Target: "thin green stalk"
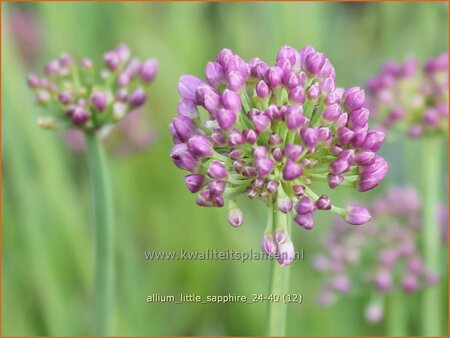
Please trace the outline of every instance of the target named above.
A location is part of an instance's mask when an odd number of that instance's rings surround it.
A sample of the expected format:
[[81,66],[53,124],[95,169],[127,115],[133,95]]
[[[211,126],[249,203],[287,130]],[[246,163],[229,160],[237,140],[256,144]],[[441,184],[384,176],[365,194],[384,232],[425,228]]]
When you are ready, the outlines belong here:
[[96,133],[87,133],[87,155],[89,170],[93,223],[95,238],[94,295],[94,308],[92,330],[92,335],[103,336],[108,335],[110,326],[110,315],[112,302],[113,280],[113,220],[112,197],[109,177],[106,159],[99,137]]
[[389,295],[388,301],[387,324],[387,336],[404,336],[408,335],[406,322],[405,301],[404,296],[401,290],[398,290]]
[[[283,300],[283,296],[289,292],[289,273],[290,269],[289,266],[282,266],[274,259],[272,265],[271,283],[268,296],[274,296],[275,300],[279,298],[278,302],[272,301],[268,301],[266,328],[266,336],[285,336],[287,305]],[[280,227],[289,230],[287,226],[287,219],[286,215],[280,212],[275,202],[272,207],[275,228]]]
[[[440,170],[441,160],[441,138],[436,136],[424,137],[422,162],[423,166],[422,170],[423,198],[424,208],[423,208],[422,243],[424,251],[425,265],[434,272],[439,272],[439,261],[440,241],[437,208],[440,198],[440,190],[443,183]],[[439,287],[427,287],[424,291],[423,295],[422,318],[422,334],[427,336],[432,335],[436,336],[440,334],[441,322],[441,305],[439,291]]]

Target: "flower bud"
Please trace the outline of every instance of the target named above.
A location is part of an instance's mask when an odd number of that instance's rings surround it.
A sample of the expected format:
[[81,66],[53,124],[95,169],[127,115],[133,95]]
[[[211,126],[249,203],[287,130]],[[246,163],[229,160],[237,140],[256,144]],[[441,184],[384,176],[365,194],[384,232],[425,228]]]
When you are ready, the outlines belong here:
[[222,163],[219,161],[213,161],[210,165],[208,171],[208,175],[212,178],[219,180],[225,179],[227,177],[228,173],[226,168],[223,163]]
[[188,149],[195,155],[199,157],[208,157],[212,155],[213,153],[213,148],[211,143],[206,136],[200,135],[195,135],[188,139]]
[[158,71],[158,62],[154,59],[151,59],[147,60],[141,64],[139,70],[139,74],[141,78],[143,81],[148,83],[153,81]]
[[222,66],[217,62],[209,62],[206,67],[205,71],[205,75],[208,82],[212,87],[217,88],[225,79],[225,74]]
[[232,150],[229,154],[230,158],[234,160],[238,160],[242,158],[242,151],[239,149],[236,149]]
[[311,211],[310,213],[300,214],[296,214],[294,217],[294,221],[299,225],[302,227],[307,230],[311,230],[312,229],[314,225],[313,218],[313,214]]
[[45,74],[50,77],[54,76],[59,74],[60,68],[59,62],[56,60],[52,60],[54,61],[50,61],[45,67]]
[[256,78],[261,79],[262,79],[266,76],[265,75],[269,69],[269,66],[264,62],[260,60],[254,64],[251,68],[251,75]]
[[340,146],[344,146],[348,144],[352,140],[354,136],[354,132],[348,128],[344,127],[342,127],[337,130],[337,144]]
[[315,52],[308,55],[305,60],[305,68],[309,74],[313,75],[317,75],[323,66],[325,62],[325,57],[323,53],[319,53]]
[[237,130],[236,129],[232,129],[228,139],[228,145],[233,147],[243,145],[245,142],[244,138],[241,133]]
[[269,180],[266,187],[268,192],[270,193],[274,193],[278,189],[279,185],[279,182],[274,180]]
[[362,145],[363,150],[369,150],[375,152],[377,152],[381,147],[381,145],[385,137],[384,132],[378,131],[369,131]]
[[293,161],[295,161],[299,158],[303,151],[303,146],[295,144],[287,143],[289,144],[286,144],[284,151],[285,156]]
[[234,227],[239,227],[242,225],[244,218],[244,216],[241,210],[234,204],[234,206],[230,208],[230,209],[228,213],[228,223]]
[[368,322],[373,323],[378,323],[383,318],[384,312],[383,314],[383,309],[381,305],[377,303],[373,303],[375,304],[369,304],[365,309],[365,317]]
[[223,181],[217,181],[213,180],[208,183],[208,188],[211,192],[213,195],[218,196],[222,195],[225,189],[225,182]]
[[141,106],[146,102],[147,96],[145,92],[142,88],[138,88],[132,93],[129,99],[129,102],[131,106],[136,108]]
[[375,285],[379,291],[383,292],[387,292],[391,289],[392,285],[392,278],[391,273],[387,270],[381,270],[376,276],[374,281]]
[[287,240],[283,243],[278,245],[277,251],[279,256],[278,261],[280,265],[285,266],[291,264],[295,256],[295,252],[293,244],[291,240]]
[[120,57],[116,51],[111,51],[104,54],[104,61],[106,66],[110,71],[114,72],[120,66],[121,62]]
[[95,92],[92,96],[91,98],[91,102],[97,111],[102,112],[105,110],[107,102],[107,99],[105,93],[101,92]]
[[324,102],[327,106],[334,104],[340,104],[340,97],[337,93],[333,91],[328,94],[325,99]]
[[245,84],[245,80],[241,73],[236,71],[232,71],[228,73],[226,77],[227,79],[228,88],[233,91],[239,92],[243,89]]
[[289,100],[294,103],[301,104],[303,104],[305,101],[305,94],[303,86],[299,86],[301,85],[293,87],[289,91]]
[[131,55],[131,52],[129,48],[126,44],[123,43],[118,45],[115,51],[117,54],[121,62],[125,62],[128,61]]
[[277,203],[278,209],[282,212],[286,214],[290,212],[292,209],[293,205],[291,200],[288,196],[284,196],[280,198],[278,198]]
[[315,83],[308,88],[307,92],[307,96],[309,100],[314,101],[320,96],[320,89],[318,83]]
[[261,248],[263,252],[270,256],[272,256],[277,251],[276,246],[276,244],[273,235],[269,234],[266,235],[265,234],[261,242]]
[[225,89],[222,95],[222,102],[225,108],[228,109],[237,115],[237,114],[241,112],[242,107],[241,100],[239,96],[236,92],[226,89]]
[[338,175],[330,173],[327,176],[328,184],[331,189],[333,189],[340,185],[344,180],[344,178],[342,175]]
[[303,170],[302,167],[293,161],[289,159],[288,160],[284,168],[283,169],[283,179],[287,181],[294,180],[298,178],[303,174]]
[[318,209],[321,210],[330,210],[332,206],[329,198],[327,195],[323,195],[319,197],[315,204]]
[[254,115],[252,119],[253,124],[256,131],[259,133],[267,131],[270,127],[271,126],[271,122],[269,118],[264,114],[259,114],[261,115]]
[[180,77],[178,85],[178,91],[180,95],[182,98],[191,100],[196,101],[196,93],[197,89],[201,86],[206,85],[203,81],[196,77],[191,75],[185,75]]
[[203,175],[195,174],[191,174],[184,177],[186,186],[191,193],[195,193],[199,191],[202,187],[204,183],[205,178]]
[[281,149],[277,147],[272,150],[272,156],[275,161],[280,162],[282,161],[283,157],[283,151]]
[[301,137],[305,145],[310,148],[314,148],[316,146],[318,139],[318,131],[316,128],[308,127],[307,128],[303,128],[300,132]]
[[40,84],[40,80],[39,79],[36,75],[32,74],[29,74],[27,79],[27,83],[30,88],[38,88]]
[[255,130],[251,129],[244,129],[242,133],[244,138],[246,142],[250,144],[254,144],[256,142],[258,135]]
[[303,88],[300,84],[299,77],[294,73],[288,73],[283,79],[283,85],[284,83],[286,87],[291,90],[296,87]]
[[256,159],[255,162],[256,169],[258,173],[258,176],[262,178],[266,177],[272,172],[274,165],[274,161],[270,159]]
[[365,95],[364,90],[362,90],[358,87],[354,87],[347,89],[344,93],[343,97],[344,101],[344,105],[347,110],[347,111],[352,112],[357,110],[363,106],[365,99]]
[[193,121],[190,119],[184,116],[176,116],[172,121],[174,129],[175,129],[178,136],[182,141],[188,141],[190,137],[194,135],[196,131],[196,127]]
[[284,229],[280,229],[282,230],[277,230],[274,235],[275,242],[278,244],[282,244],[286,242],[288,239],[288,235]]
[[222,134],[224,133],[219,132],[215,132],[211,134],[211,139],[214,145],[218,146],[222,146],[226,144],[226,137]]
[[219,109],[217,112],[217,120],[219,125],[222,130],[227,130],[231,129],[234,125],[236,121],[236,116],[231,110],[225,109]]
[[269,68],[266,73],[266,79],[271,88],[275,88],[279,87],[282,83],[283,75],[283,71],[280,67],[276,66]]
[[407,274],[402,280],[402,287],[405,292],[410,293],[418,290],[419,287],[419,283],[416,276],[412,274]]
[[322,95],[327,95],[335,90],[335,82],[333,78],[329,77],[328,76],[320,85],[320,91]]
[[302,185],[294,185],[293,187],[293,191],[296,196],[299,197],[303,196],[305,192],[305,187]]
[[304,125],[306,121],[305,116],[304,118],[302,106],[290,106],[288,110],[287,111],[285,119],[286,119],[286,124],[288,128],[288,129],[293,130],[297,129]]
[[186,171],[194,172],[198,169],[199,163],[187,149],[186,143],[175,144],[175,145],[172,149],[170,156],[174,164],[181,169],[188,170]]
[[91,60],[87,58],[83,58],[85,59],[82,59],[80,63],[82,70],[91,70],[93,68],[93,64]]
[[360,225],[368,222],[371,220],[371,216],[368,210],[363,206],[358,204],[354,204],[349,206],[348,206],[346,210],[346,214],[344,217],[344,219],[347,223],[355,225]]
[[311,213],[315,210],[315,206],[311,199],[309,197],[305,196],[303,196],[296,205],[295,208],[296,212],[299,214],[306,214]]
[[336,103],[329,105],[324,111],[322,117],[327,121],[332,122],[336,120],[342,113],[340,106]]
[[263,99],[268,98],[270,94],[270,90],[268,86],[265,82],[261,80],[261,81],[258,82],[255,88],[256,95],[260,98]]
[[178,114],[189,118],[192,119],[196,118],[199,115],[196,104],[191,100],[183,99],[181,100],[180,100],[177,106],[177,110]]
[[336,174],[341,174],[346,172],[350,169],[350,165],[348,161],[346,159],[342,158],[338,158],[338,159],[334,161],[330,164],[330,168],[333,173]]
[[369,116],[369,112],[368,110],[364,108],[360,108],[360,109],[354,111],[349,115],[348,122],[349,126],[353,128],[354,127],[364,127],[367,125]]
[[72,119],[73,123],[77,125],[84,125],[89,119],[89,115],[85,109],[81,107],[76,107],[74,111],[73,110]]
[[337,291],[342,293],[346,293],[350,291],[351,287],[351,282],[347,276],[343,275],[339,275],[335,277],[334,278],[331,282],[331,286]]
[[58,94],[58,98],[61,103],[65,105],[69,104],[72,100],[72,95],[70,93],[66,92],[61,92]]
[[277,106],[272,104],[264,111],[264,114],[268,116],[271,120],[275,121],[280,120],[282,119],[282,115],[280,111]]

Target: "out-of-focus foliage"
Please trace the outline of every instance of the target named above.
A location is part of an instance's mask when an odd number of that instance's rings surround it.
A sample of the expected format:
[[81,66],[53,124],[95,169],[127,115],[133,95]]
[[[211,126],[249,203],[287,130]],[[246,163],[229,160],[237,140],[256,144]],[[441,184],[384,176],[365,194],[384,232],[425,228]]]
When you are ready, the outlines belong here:
[[[103,52],[124,41],[141,57],[156,57],[160,63],[160,71],[151,91],[144,118],[157,133],[154,143],[145,151],[126,157],[110,156],[117,218],[115,251],[116,271],[112,334],[118,335],[257,335],[263,332],[266,304],[194,304],[146,303],[146,296],[155,293],[173,295],[195,293],[203,296],[229,294],[248,295],[265,293],[269,282],[269,261],[145,261],[144,250],[259,250],[259,239],[265,225],[266,210],[262,204],[255,201],[244,204],[246,219],[243,228],[234,229],[227,224],[226,210],[198,208],[184,185],[182,172],[172,165],[169,156],[171,140],[166,126],[176,112],[178,77],[184,74],[203,74],[202,67],[224,47],[230,48],[247,59],[256,56],[273,61],[280,46],[286,44],[300,48],[308,44],[325,53],[335,67],[339,84],[362,86],[386,59],[402,59],[410,54],[424,60],[447,49],[448,9],[445,3],[99,3],[57,3],[3,4],[2,69],[3,214],[2,335],[87,335],[92,285],[92,231],[90,227],[87,171],[83,155],[73,153],[56,133],[44,132],[35,125],[37,107],[32,104],[32,93],[26,86],[26,74],[30,71],[40,72],[46,60],[56,57],[64,50],[78,57],[90,56],[98,63]],[[316,221],[315,231],[295,231],[293,240],[305,253],[305,261],[293,262],[291,274],[291,291],[303,293],[304,301],[302,305],[289,305],[287,334],[295,335],[382,335],[385,331],[385,322],[372,326],[364,323],[362,310],[365,301],[343,300],[335,308],[323,309],[315,301],[320,277],[312,269],[310,259],[330,225],[330,218],[326,215]],[[364,194],[367,199],[374,197],[392,183],[417,183],[419,160],[416,141],[399,141],[384,146],[383,152],[391,167],[389,177],[377,190]],[[410,311],[410,334],[418,334],[418,298],[414,295],[405,300]],[[445,277],[440,284],[443,299],[447,299],[447,281]],[[447,318],[447,303],[444,307],[435,314]],[[347,198],[349,194],[330,196],[334,199]],[[443,183],[442,200],[446,199]]]

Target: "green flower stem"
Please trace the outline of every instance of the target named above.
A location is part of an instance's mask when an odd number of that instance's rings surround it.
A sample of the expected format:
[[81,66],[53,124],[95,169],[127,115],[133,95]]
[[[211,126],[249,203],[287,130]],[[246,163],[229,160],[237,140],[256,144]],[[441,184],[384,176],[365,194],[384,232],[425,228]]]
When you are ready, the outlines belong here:
[[[424,252],[425,264],[428,268],[437,273],[439,272],[439,257],[440,245],[439,226],[437,218],[437,207],[440,200],[440,190],[443,183],[440,170],[441,160],[441,138],[437,136],[429,136],[424,138],[422,162],[422,182],[424,210],[423,208],[422,243]],[[428,336],[432,335],[435,336],[440,335],[441,321],[440,315],[442,310],[438,286],[426,288],[423,293],[422,320],[422,334]]]
[[[289,273],[290,269],[289,266],[281,266],[275,258],[272,263],[272,270],[271,283],[268,296],[272,295],[273,296],[278,295],[280,299],[278,302],[268,300],[266,327],[266,336],[284,336],[286,323],[287,305],[283,301],[283,295],[289,292]],[[274,228],[283,228],[289,230],[287,227],[287,217],[277,209],[276,203],[274,203],[272,207],[273,212]]]
[[389,295],[388,300],[388,309],[386,321],[387,321],[387,336],[404,336],[408,334],[406,324],[405,301],[404,296],[401,290],[398,290]]
[[113,285],[113,220],[112,197],[107,165],[106,158],[99,138],[97,134],[93,132],[86,134],[87,138],[87,156],[89,169],[91,198],[93,217],[93,224],[95,236],[94,297],[94,308],[92,328],[92,334],[98,336],[106,336],[109,332]]

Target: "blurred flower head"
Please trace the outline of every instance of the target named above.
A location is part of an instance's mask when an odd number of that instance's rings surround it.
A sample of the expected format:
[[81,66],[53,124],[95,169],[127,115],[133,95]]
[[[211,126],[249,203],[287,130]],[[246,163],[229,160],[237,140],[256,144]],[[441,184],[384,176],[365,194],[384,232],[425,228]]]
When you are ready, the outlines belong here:
[[[104,139],[104,144],[111,152],[119,157],[125,157],[129,155],[137,153],[146,149],[154,143],[157,133],[145,120],[143,116],[144,110],[141,108],[132,111],[128,114],[112,128]],[[82,130],[75,128],[64,130],[63,135],[64,141],[70,149],[76,153],[81,153],[85,151],[86,143],[84,132]]]
[[[320,294],[367,293],[371,295],[378,294],[377,299],[396,289],[402,290],[407,293],[415,292],[423,286],[435,284],[437,280],[437,272],[429,270],[424,264],[416,243],[420,227],[417,220],[420,219],[421,203],[417,193],[413,187],[394,187],[389,189],[385,195],[374,202],[370,208],[374,216],[371,222],[364,227],[355,229],[351,229],[338,218],[335,223],[332,230],[324,240],[323,251],[313,259],[313,265],[315,269],[324,275],[325,279]],[[381,319],[383,311],[379,302],[369,304],[365,313],[368,321],[375,322]],[[343,288],[340,281],[348,279],[347,284],[352,286]]]
[[147,99],[146,88],[153,81],[157,71],[157,62],[152,59],[143,62],[131,56],[131,51],[125,44],[121,44],[114,50],[104,53],[104,63],[105,67],[98,78],[94,71],[94,65],[90,59],[84,59],[77,65],[71,55],[64,53],[57,59],[49,62],[44,69],[45,75],[42,79],[31,73],[28,78],[28,85],[36,92],[36,103],[44,107],[46,114],[37,120],[40,127],[52,129],[59,129],[74,128],[84,131],[94,131],[107,128],[121,120],[129,113],[143,106]]
[[36,60],[41,49],[42,43],[42,37],[41,26],[37,16],[34,11],[22,8],[22,7],[18,6],[10,9],[8,15],[9,19],[8,21],[13,43],[17,49],[18,54],[21,58],[23,63],[27,66],[31,66]]
[[181,76],[178,87],[181,98],[178,105],[178,114],[169,125],[174,143],[170,156],[177,167],[190,172],[184,179],[190,192],[198,194],[196,204],[206,207],[223,207],[226,201],[231,201],[232,225],[241,224],[243,219],[237,217],[235,198],[241,195],[260,199],[267,203],[275,203],[282,213],[293,214],[294,221],[306,230],[314,226],[313,213],[317,210],[329,210],[338,214],[351,224],[363,224],[370,220],[370,213],[361,205],[351,205],[344,209],[335,206],[325,192],[315,193],[312,183],[327,182],[330,190],[344,185],[361,192],[367,191],[377,186],[387,173],[388,165],[384,159],[376,154],[380,148],[384,138],[384,132],[368,129],[369,112],[365,107],[365,93],[360,87],[337,88],[334,68],[324,54],[316,51],[311,45],[299,50],[284,45],[278,53],[275,65],[271,66],[257,58],[246,61],[228,49],[221,50],[216,59],[207,64],[205,70],[206,81],[191,75]]
[[378,74],[371,78],[367,84],[367,90],[369,94],[369,106],[374,113],[372,116],[375,122],[379,124],[380,129],[395,128],[408,133],[409,137],[418,137],[425,134],[448,134],[448,53],[444,53],[429,60],[423,65],[419,67],[415,59],[410,58],[400,65],[391,60],[384,64]]

